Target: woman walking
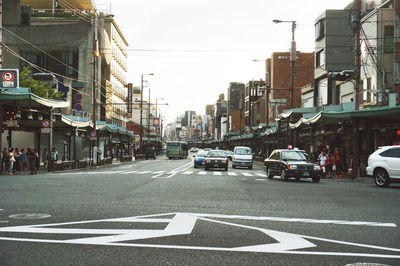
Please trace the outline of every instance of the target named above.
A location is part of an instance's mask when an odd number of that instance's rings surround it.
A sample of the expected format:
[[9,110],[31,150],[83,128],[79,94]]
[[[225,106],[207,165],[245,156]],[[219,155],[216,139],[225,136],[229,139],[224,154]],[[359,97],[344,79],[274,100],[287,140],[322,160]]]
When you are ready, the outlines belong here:
[[13,168],[15,160],[14,155],[14,148],[10,148],[10,150],[8,154],[8,173],[9,175],[13,175]]

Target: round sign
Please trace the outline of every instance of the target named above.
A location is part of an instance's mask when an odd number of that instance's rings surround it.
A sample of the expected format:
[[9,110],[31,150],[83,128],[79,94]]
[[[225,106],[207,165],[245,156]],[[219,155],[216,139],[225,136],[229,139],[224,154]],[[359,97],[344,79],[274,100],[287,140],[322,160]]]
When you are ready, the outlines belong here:
[[50,121],[48,120],[43,120],[41,123],[42,127],[45,128],[49,128],[50,126]]
[[91,131],[90,133],[90,137],[96,137],[97,133],[96,135],[96,131]]
[[80,105],[79,103],[75,105],[75,110],[78,111],[82,111],[83,108],[81,104]]
[[159,119],[153,119],[153,125],[158,126],[159,124]]
[[81,101],[83,96],[81,95],[83,94],[78,93],[76,94],[75,95],[75,100],[77,101]]
[[14,78],[14,74],[11,72],[4,72],[2,77],[4,81],[12,81]]

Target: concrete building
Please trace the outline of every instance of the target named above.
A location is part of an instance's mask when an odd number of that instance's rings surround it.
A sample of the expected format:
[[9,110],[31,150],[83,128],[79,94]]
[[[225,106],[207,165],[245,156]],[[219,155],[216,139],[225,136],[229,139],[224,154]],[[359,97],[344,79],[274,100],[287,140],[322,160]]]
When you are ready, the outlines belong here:
[[[285,110],[290,109],[290,93],[291,71],[290,52],[276,52],[271,55],[270,82],[269,107],[268,109],[270,122],[274,121],[277,116]],[[297,59],[295,63],[295,71],[293,89],[293,108],[299,108],[301,105],[301,89],[308,84],[312,83],[314,79],[314,53],[309,53],[297,52]]]
[[228,132],[233,131],[237,131],[245,126],[245,120],[243,112],[243,103],[245,92],[245,84],[236,82],[231,82],[229,86],[227,96],[228,94],[228,123],[229,127],[228,128]]

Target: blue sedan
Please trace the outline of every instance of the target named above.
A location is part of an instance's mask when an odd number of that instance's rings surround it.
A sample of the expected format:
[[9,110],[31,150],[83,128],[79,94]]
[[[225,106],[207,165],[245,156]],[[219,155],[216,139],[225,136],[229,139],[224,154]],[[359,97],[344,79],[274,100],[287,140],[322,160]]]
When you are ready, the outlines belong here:
[[206,157],[208,153],[208,151],[201,150],[195,155],[194,162],[194,168],[201,167],[205,166],[204,165],[204,162]]

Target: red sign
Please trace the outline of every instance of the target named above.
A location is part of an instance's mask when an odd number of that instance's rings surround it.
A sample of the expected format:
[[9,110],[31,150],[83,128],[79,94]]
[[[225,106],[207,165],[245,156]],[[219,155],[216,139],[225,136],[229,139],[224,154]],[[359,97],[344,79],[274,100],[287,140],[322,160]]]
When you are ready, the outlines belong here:
[[400,137],[400,130],[398,130],[396,132],[398,137],[399,135]]
[[159,118],[154,118],[153,121],[153,126],[159,126]]
[[81,104],[80,105],[79,103],[75,105],[75,110],[78,111],[82,111],[83,108]]
[[48,120],[43,120],[41,123],[42,128],[49,128],[50,126],[50,121]]
[[82,94],[78,93],[76,94],[75,95],[75,100],[79,102],[82,100]]
[[4,81],[12,81],[14,78],[14,74],[11,72],[4,72],[2,77]]

